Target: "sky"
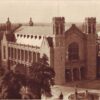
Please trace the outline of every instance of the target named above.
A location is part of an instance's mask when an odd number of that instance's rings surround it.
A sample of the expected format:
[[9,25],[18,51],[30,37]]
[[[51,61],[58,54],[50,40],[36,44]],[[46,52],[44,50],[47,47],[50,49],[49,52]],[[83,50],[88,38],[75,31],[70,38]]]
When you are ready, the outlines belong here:
[[97,22],[100,22],[100,1],[98,0],[0,0],[0,22],[2,23],[6,22],[8,16],[10,18],[11,22],[28,22],[30,17],[32,17],[34,23],[35,22],[48,22],[46,23],[52,22],[52,18],[56,16],[61,16],[65,17],[66,22],[83,22],[86,16],[87,17],[95,17],[97,18]]

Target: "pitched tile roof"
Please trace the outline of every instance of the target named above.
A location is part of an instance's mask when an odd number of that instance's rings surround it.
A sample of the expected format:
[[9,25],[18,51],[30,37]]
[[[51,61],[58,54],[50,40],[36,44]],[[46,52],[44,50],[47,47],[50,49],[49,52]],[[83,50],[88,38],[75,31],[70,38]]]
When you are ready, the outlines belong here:
[[22,34],[25,35],[23,34],[27,35],[29,34],[30,35],[49,35],[53,34],[53,30],[51,25],[49,26],[23,26],[21,27],[17,30],[16,30],[15,34]]

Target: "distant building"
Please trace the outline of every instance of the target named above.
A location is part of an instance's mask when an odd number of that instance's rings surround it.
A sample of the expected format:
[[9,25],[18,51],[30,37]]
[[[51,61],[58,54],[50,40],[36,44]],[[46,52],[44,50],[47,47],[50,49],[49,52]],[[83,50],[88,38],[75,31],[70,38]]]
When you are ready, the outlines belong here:
[[55,69],[56,75],[55,80],[56,84],[64,84],[67,82],[72,81],[76,81],[86,79],[96,79],[99,75],[100,77],[100,50],[99,52],[100,46],[100,42],[96,29],[96,18],[92,17],[88,18],[86,18],[84,23],[82,24],[83,26],[81,30],[77,25],[73,24],[70,26],[66,25],[64,17],[54,17],[52,23],[53,24],[43,25],[35,25],[35,22],[34,24],[31,18],[28,25],[23,25],[16,29],[15,31],[11,32],[11,27],[12,25],[9,19],[8,20],[6,24],[7,25],[7,29],[3,36],[1,43],[1,58],[2,64],[3,66],[7,66],[9,69],[13,69],[14,65],[20,63],[18,64],[22,64],[27,67],[31,66],[32,62],[37,62],[42,55],[46,54],[48,58],[50,66],[51,66]]

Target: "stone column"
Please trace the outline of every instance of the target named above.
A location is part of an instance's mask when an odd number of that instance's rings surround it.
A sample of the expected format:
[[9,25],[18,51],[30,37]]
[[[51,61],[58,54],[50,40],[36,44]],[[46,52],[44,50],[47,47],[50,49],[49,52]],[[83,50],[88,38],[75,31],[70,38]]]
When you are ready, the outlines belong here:
[[81,72],[79,67],[79,80],[81,80]]
[[33,52],[31,52],[31,57],[32,55],[31,59],[31,63],[33,63]]
[[11,47],[9,47],[9,53],[10,53],[9,57],[11,58]]
[[25,63],[25,50],[23,50],[23,60]]
[[38,62],[37,53],[38,52],[35,52],[36,56],[35,60],[36,59],[35,61]]
[[17,59],[19,62],[19,53],[18,55],[19,51],[18,53],[19,49],[17,49]]
[[13,48],[13,59],[15,59],[15,48]]
[[18,49],[16,49],[16,58],[18,61]]
[[16,47],[14,53],[15,59],[16,61]]
[[27,51],[27,61],[29,64],[29,51]]
[[11,51],[12,53],[12,60],[13,58],[13,47]]
[[12,47],[10,49],[10,54],[11,52],[10,56],[12,60]]
[[20,56],[19,54],[20,58],[20,62],[21,60],[21,49],[19,50]]
[[72,81],[74,81],[73,72],[73,67],[71,70],[72,77]]

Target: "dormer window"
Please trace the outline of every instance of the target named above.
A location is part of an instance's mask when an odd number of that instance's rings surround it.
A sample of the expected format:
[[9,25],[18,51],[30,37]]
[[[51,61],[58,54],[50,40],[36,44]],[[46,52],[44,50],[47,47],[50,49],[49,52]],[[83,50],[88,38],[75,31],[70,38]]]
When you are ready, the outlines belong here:
[[24,39],[26,36],[27,35],[24,35]]
[[37,37],[38,36],[35,36],[35,40]]
[[17,34],[17,37],[19,37],[19,34]]
[[22,34],[19,36],[22,37]]
[[29,38],[29,35],[27,35],[27,38]]
[[31,35],[31,38],[33,38],[33,35]]
[[39,36],[39,39],[41,39],[41,36]]

